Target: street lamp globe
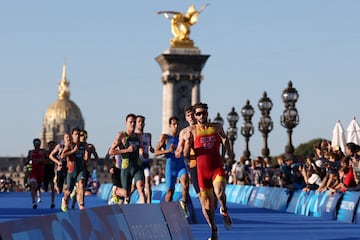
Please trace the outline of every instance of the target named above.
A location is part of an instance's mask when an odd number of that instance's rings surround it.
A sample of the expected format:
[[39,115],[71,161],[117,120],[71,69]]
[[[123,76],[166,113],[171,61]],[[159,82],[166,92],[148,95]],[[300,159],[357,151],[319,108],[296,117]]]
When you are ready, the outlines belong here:
[[246,121],[250,120],[251,122],[251,119],[254,114],[254,108],[250,105],[250,101],[248,100],[247,99],[246,105],[242,108],[241,113],[243,117],[245,120]]
[[222,126],[224,125],[224,121],[219,112],[218,112],[216,117],[214,118],[213,122],[218,124]]
[[228,121],[230,126],[232,127],[236,126],[237,121],[238,123],[239,117],[239,116],[237,112],[236,112],[234,107],[232,107],[232,109],[230,113],[228,113],[227,118]]
[[228,123],[229,121],[229,126],[227,130],[227,136],[230,142],[232,154],[232,159],[230,160],[234,160],[235,157],[234,152],[234,143],[237,138],[237,133],[238,129],[237,129],[236,125],[239,119],[239,116],[234,107],[232,107],[232,109],[230,113],[228,113],[227,117]]
[[288,143],[285,148],[285,152],[289,154],[293,154],[294,152],[294,148],[292,142],[292,136],[293,128],[295,128],[299,123],[299,115],[295,105],[299,97],[299,95],[296,89],[292,87],[292,83],[293,82],[289,81],[288,86],[283,92],[282,94],[282,98],[285,105],[285,109],[282,114],[280,120],[281,125],[287,129],[288,137]]
[[263,137],[263,145],[262,154],[264,158],[268,158],[270,153],[267,140],[268,140],[268,135],[273,129],[273,122],[269,114],[270,114],[270,110],[272,109],[273,104],[270,98],[267,97],[267,93],[265,91],[262,98],[261,98],[258,103],[258,107],[261,112],[262,116],[258,124],[258,128],[261,133],[262,133]]
[[299,95],[296,89],[294,88],[293,87],[292,81],[290,81],[288,82],[288,86],[287,88],[283,90],[282,97],[283,103],[284,101],[285,107],[286,107],[290,106],[295,107],[295,103],[296,103],[299,97]]
[[254,127],[251,121],[251,119],[254,114],[254,108],[250,105],[250,101],[248,100],[247,99],[246,105],[242,108],[241,113],[244,119],[244,121],[241,127],[241,134],[244,136],[245,140],[245,149],[243,153],[244,158],[247,160],[249,160],[250,156],[249,145],[249,138],[253,135],[254,131]]
[[264,91],[263,96],[259,101],[258,103],[258,107],[262,114],[265,115],[269,115],[270,112],[273,106],[273,104],[271,100],[267,95],[266,91]]

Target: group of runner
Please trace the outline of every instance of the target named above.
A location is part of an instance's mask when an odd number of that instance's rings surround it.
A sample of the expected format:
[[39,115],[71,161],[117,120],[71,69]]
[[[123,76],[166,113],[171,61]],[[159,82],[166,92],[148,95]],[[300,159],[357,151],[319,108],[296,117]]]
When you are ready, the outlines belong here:
[[[222,126],[208,121],[208,106],[204,103],[198,103],[193,106],[185,107],[184,116],[189,126],[179,131],[179,118],[170,116],[169,123],[169,132],[161,134],[155,148],[151,147],[152,134],[144,132],[145,120],[144,116],[131,113],[126,116],[125,123],[126,127],[124,131],[119,131],[116,136],[108,151],[106,159],[111,159],[113,164],[109,171],[112,177],[113,185],[111,204],[129,203],[131,194],[136,189],[139,195],[139,203],[151,203],[151,182],[149,153],[159,156],[164,155],[166,159],[165,176],[166,193],[164,201],[172,201],[175,189],[175,184],[179,181],[182,187],[182,197],[179,204],[188,218],[189,212],[186,205],[189,188],[189,170],[192,183],[201,203],[203,214],[210,227],[211,235],[210,239],[218,239],[217,228],[215,222],[214,211],[220,203],[220,213],[224,220],[225,229],[229,229],[232,223],[226,204],[226,196],[225,192],[226,178],[223,167],[225,155],[232,156],[230,145]],[[82,130],[73,128],[72,134],[64,134],[64,143],[56,145],[49,155],[50,160],[57,164],[56,187],[57,192],[61,194],[65,181],[64,196],[62,200],[61,209],[66,212],[71,194],[75,188],[79,209],[84,209],[84,189],[87,176],[86,166],[90,155],[96,153],[94,146],[81,140]],[[32,173],[37,171],[35,162],[44,162],[47,153],[40,151],[35,151],[40,144],[38,139],[34,139],[35,150],[29,156],[33,165]],[[38,190],[37,182],[39,182],[36,176],[32,175],[30,179],[32,190]],[[32,191],[32,199],[35,205],[35,195]]]
[[126,115],[126,130],[118,132],[108,152],[108,156],[112,158],[114,165],[110,170],[112,174],[114,185],[111,203],[129,203],[132,190],[137,189],[140,203],[151,203],[151,193],[149,171],[149,152],[153,152],[155,156],[165,156],[166,160],[165,173],[165,182],[166,190],[165,201],[172,201],[175,189],[175,184],[179,181],[182,187],[182,197],[179,203],[186,217],[190,214],[186,205],[189,188],[189,170],[192,183],[201,203],[203,214],[210,227],[211,235],[210,239],[218,239],[217,227],[215,223],[214,211],[220,203],[220,213],[223,218],[225,229],[231,229],[232,221],[227,209],[225,192],[226,178],[223,167],[225,154],[232,156],[230,145],[222,126],[218,124],[208,122],[208,106],[204,103],[198,103],[193,106],[185,107],[184,116],[189,126],[179,131],[179,119],[173,116],[169,118],[169,132],[161,134],[155,148],[151,147],[151,133],[144,133],[145,117],[132,114]]
[[[78,202],[79,209],[84,209],[84,202],[85,188],[87,180],[90,176],[87,163],[91,156],[94,156],[93,160],[98,161],[98,155],[93,144],[87,143],[87,131],[75,127],[70,134],[66,133],[61,143],[57,144],[53,141],[49,141],[47,150],[40,148],[41,144],[41,140],[36,137],[33,141],[34,149],[29,150],[28,155],[28,163],[30,167],[29,172],[29,177],[31,197],[34,210],[38,207],[37,204],[41,202],[41,186],[47,192],[49,184],[51,191],[51,208],[55,208],[55,191],[59,194],[64,193],[61,204],[61,210],[65,212],[68,210],[68,206],[70,195],[73,200],[72,208],[76,207],[74,202]],[[38,199],[35,202],[36,194]]]

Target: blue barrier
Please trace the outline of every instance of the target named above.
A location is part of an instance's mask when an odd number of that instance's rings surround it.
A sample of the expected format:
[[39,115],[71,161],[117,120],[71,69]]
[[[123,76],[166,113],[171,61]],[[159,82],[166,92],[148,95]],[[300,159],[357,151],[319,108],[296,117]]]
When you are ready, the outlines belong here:
[[337,216],[336,216],[337,214],[338,206],[343,194],[334,194],[336,195],[328,196],[329,197],[325,198],[324,205],[323,204],[324,208],[321,211],[321,217],[325,219],[332,220],[336,220]]
[[354,219],[353,223],[354,222],[356,224],[360,224],[360,200],[357,205],[355,214]]
[[[339,193],[329,196],[328,191],[321,193],[314,191],[304,192],[300,190],[291,192],[284,188],[258,187],[247,185],[236,185],[228,184],[225,190],[228,202],[281,211],[307,216],[318,217],[329,220],[336,220],[351,223],[360,223],[360,209],[359,204],[360,192],[346,192],[345,194]],[[166,187],[164,183],[152,187],[152,203],[160,203],[165,202]],[[196,223],[195,216],[192,212],[193,208],[191,198],[196,198],[197,196],[192,185],[190,185],[189,191],[190,201],[186,203],[190,213],[189,223]],[[111,194],[112,184],[101,184],[97,195],[102,199],[107,199],[111,198]],[[175,192],[172,200],[177,203],[181,198],[181,184],[177,183],[175,186]],[[131,197],[130,203],[138,203],[139,197],[137,191],[134,191]]]
[[341,202],[337,216],[337,220],[340,221],[350,223],[352,223],[354,218],[356,208],[358,204],[360,193],[360,192],[345,192],[341,200]]
[[327,205],[324,205],[328,197],[329,197],[328,192],[328,191],[324,192],[314,192],[316,193],[312,195],[309,202],[308,203],[308,210],[309,216],[319,217],[323,216],[322,215],[325,211],[325,206]]
[[193,239],[189,226],[185,220],[178,205],[174,203],[164,203],[160,204],[132,204],[117,206],[108,206],[86,209],[82,211],[73,211],[43,216],[28,218],[0,223],[0,239],[67,239],[111,239],[118,240],[127,239],[131,240],[152,239],[162,240],[175,239]]
[[105,184],[101,184],[98,190],[97,195],[97,196],[103,200],[109,200],[111,197],[113,184],[111,183],[107,183]]
[[287,207],[287,203],[290,196],[290,195],[287,190],[288,189],[282,188],[258,187],[254,187],[251,193],[248,204],[250,206],[266,208],[275,210],[284,211],[285,211]]

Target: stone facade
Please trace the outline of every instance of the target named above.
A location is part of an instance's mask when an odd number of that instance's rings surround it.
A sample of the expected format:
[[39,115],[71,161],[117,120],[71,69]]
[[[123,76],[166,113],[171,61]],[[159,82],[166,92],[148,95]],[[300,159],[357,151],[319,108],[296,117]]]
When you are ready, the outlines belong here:
[[161,80],[163,84],[162,123],[162,132],[168,132],[168,121],[171,116],[177,116],[180,120],[180,128],[184,128],[187,124],[184,118],[183,112],[185,107],[200,102],[200,83],[203,79],[201,71],[210,55],[201,55],[199,48],[170,48],[162,54],[155,58],[160,65],[162,72]]

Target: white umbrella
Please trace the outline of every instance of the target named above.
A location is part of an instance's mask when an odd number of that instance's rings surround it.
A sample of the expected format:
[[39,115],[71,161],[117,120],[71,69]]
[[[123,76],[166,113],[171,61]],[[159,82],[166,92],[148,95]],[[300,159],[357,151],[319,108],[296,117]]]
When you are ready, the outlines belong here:
[[347,129],[347,143],[353,142],[354,143],[358,145],[360,145],[360,126],[358,122],[357,123],[355,116],[351,121]]
[[345,132],[343,127],[340,121],[341,120],[338,120],[333,130],[332,141],[331,140],[331,145],[334,149],[335,146],[339,146],[344,154],[345,150],[346,141],[345,136]]

